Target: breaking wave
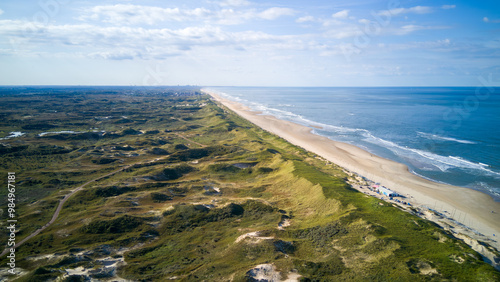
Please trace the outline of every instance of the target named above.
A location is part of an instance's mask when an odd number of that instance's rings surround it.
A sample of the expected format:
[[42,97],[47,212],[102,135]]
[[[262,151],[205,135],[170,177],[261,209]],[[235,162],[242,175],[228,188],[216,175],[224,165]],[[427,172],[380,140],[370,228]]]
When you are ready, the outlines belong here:
[[426,133],[422,132],[417,132],[419,136],[432,140],[444,141],[448,141],[455,142],[465,144],[477,144],[477,142],[476,142],[465,140],[458,139],[450,137],[446,137],[435,134]]
[[[369,130],[360,128],[352,128],[327,124],[308,119],[301,115],[288,111],[267,106],[256,102],[250,101],[218,91],[217,93],[228,99],[239,102],[249,107],[253,110],[263,112],[261,114],[272,115],[278,118],[298,123],[307,126],[314,126],[314,132],[321,135],[340,141],[345,142],[360,146],[359,141],[361,140],[389,150],[396,155],[413,163],[418,163],[423,165],[419,168],[423,170],[429,170],[446,172],[451,169],[459,169],[480,171],[484,174],[492,175],[499,177],[500,173],[492,170],[488,164],[474,162],[457,156],[445,156],[422,150],[400,145],[394,142],[380,138],[374,135]],[[476,142],[441,136],[434,134],[418,132],[419,135],[425,138],[436,140],[455,142],[466,144],[476,144]],[[344,137],[341,141],[338,137]]]

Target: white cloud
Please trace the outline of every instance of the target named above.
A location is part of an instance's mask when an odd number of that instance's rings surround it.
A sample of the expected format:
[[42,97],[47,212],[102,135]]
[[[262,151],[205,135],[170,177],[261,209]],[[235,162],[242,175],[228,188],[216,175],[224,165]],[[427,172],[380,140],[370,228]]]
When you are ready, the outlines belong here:
[[343,10],[333,14],[332,17],[338,19],[343,19],[348,18],[349,12],[351,11],[347,10]]
[[[117,4],[115,5],[107,5],[97,6],[84,10],[83,15],[78,18],[84,21],[99,21],[119,25],[147,24],[151,25],[163,22],[210,22],[220,24],[240,24],[246,21],[256,19],[274,20],[282,16],[295,15],[294,9],[274,7],[261,11],[253,9],[236,10],[232,8],[227,8],[216,10],[211,10],[204,8],[189,9],[171,8],[164,8],[158,7],[127,4]],[[240,0],[238,3],[243,4]],[[231,3],[236,5],[237,3]]]
[[325,36],[329,38],[340,39],[350,38],[363,35],[364,34],[363,32],[358,26],[354,25],[345,25],[341,26],[337,26],[325,32]]
[[232,7],[247,6],[251,4],[249,1],[243,0],[226,0],[224,1],[218,2],[219,5],[223,7],[227,7],[228,6]]
[[297,23],[314,22],[315,20],[316,19],[312,16],[303,16],[305,17],[301,17],[296,20]]
[[263,19],[269,20],[273,20],[282,16],[290,16],[295,14],[295,10],[288,8],[284,8],[274,7],[266,10],[258,14],[259,17]]
[[50,50],[55,53],[60,52],[70,52],[84,54],[92,58],[101,58],[118,60],[138,58],[146,59],[161,58],[185,54],[195,48],[200,47],[235,48],[243,43],[246,49],[257,48],[262,48],[271,44],[295,44],[293,36],[278,36],[258,31],[245,31],[231,32],[215,26],[189,27],[179,29],[157,28],[146,29],[141,27],[115,26],[109,27],[86,24],[64,25],[49,24],[37,27],[28,21],[12,20],[0,20],[0,36],[15,40],[19,39],[26,52],[38,52],[45,50]]
[[406,35],[413,32],[423,30],[427,30],[446,29],[450,27],[440,26],[430,26],[412,25],[406,25],[394,30],[394,34],[399,35]]
[[444,5],[440,8],[447,10],[448,9],[452,9],[456,8],[456,5]]
[[421,49],[450,51],[454,44],[452,43],[450,39],[444,39],[442,40],[430,41],[416,42],[412,42],[396,44],[390,44],[382,46],[379,47],[384,48],[387,50],[401,50],[418,49],[423,50]]
[[1,16],[4,12],[1,8],[0,10],[0,14]]
[[500,20],[492,20],[487,17],[484,17],[483,20],[484,22],[489,23],[500,23]]
[[144,6],[128,4],[118,4],[114,5],[106,5],[93,7],[84,11],[84,15],[78,19],[85,20],[100,21],[110,23],[127,23],[132,24],[145,23],[151,25],[158,22],[167,21],[190,21],[206,17],[210,14],[209,10],[203,8],[199,8],[188,10],[181,10],[178,8],[165,8],[149,6]]
[[377,15],[386,16],[393,16],[405,14],[425,14],[433,12],[433,8],[432,7],[424,6],[414,6],[416,7],[406,8],[397,8],[389,10],[380,11]]

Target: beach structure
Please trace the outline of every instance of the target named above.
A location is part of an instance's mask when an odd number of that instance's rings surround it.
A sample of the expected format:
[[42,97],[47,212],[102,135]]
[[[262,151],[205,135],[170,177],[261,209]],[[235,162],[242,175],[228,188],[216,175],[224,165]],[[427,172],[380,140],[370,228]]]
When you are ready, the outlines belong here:
[[400,195],[395,192],[384,187],[380,186],[381,187],[378,187],[379,192],[389,197],[396,197]]

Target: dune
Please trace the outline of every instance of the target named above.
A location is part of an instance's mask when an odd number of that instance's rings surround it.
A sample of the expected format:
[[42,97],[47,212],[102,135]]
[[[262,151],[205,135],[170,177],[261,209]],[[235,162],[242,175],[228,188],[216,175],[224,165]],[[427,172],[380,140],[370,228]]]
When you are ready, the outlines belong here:
[[[295,145],[314,153],[348,170],[380,184],[405,196],[407,201],[414,207],[427,210],[431,209],[438,212],[438,216],[427,219],[432,220],[451,231],[465,234],[470,238],[486,242],[498,250],[500,249],[500,245],[497,239],[500,234],[500,203],[496,202],[488,195],[478,191],[466,188],[438,183],[428,180],[411,173],[407,166],[372,154],[353,145],[335,141],[319,135],[312,133],[312,128],[253,111],[239,103],[225,99],[210,91],[202,90],[207,94],[211,95],[218,102],[237,114],[263,129],[276,135]],[[442,221],[443,216],[447,221]]]

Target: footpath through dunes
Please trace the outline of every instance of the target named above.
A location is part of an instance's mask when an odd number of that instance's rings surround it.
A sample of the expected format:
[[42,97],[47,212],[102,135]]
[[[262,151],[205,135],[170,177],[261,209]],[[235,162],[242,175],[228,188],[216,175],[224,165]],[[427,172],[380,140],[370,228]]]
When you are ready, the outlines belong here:
[[[157,158],[148,161],[135,164],[128,165],[109,173],[91,180],[77,187],[68,194],[65,195],[60,201],[50,221],[46,224],[17,243],[12,248],[16,249],[29,240],[39,234],[51,225],[56,221],[63,207],[67,200],[71,198],[74,194],[80,191],[84,188],[89,184],[100,180],[101,179],[111,176],[117,173],[127,169],[133,166],[138,164],[151,163],[167,158],[166,156],[164,157]],[[187,141],[195,144],[203,148],[208,146],[192,140],[176,132],[175,135]],[[11,248],[5,248],[0,254],[0,258],[7,254]]]
[[[134,164],[128,165],[107,174],[100,176],[85,183],[77,187],[69,193],[64,196],[60,201],[50,221],[46,224],[29,235],[17,243],[12,248],[16,249],[22,245],[27,241],[36,236],[54,223],[57,219],[63,207],[67,200],[71,198],[74,194],[80,191],[85,188],[89,184],[98,181],[101,179],[111,176],[117,173],[127,169],[133,166]],[[7,254],[11,248],[5,248],[0,254],[0,258]],[[166,158],[162,157],[147,162],[153,162]]]
[[[287,121],[277,119],[273,116],[259,114],[238,103],[223,98],[215,93],[203,91],[237,114],[262,128],[283,138],[293,144],[315,153],[336,164],[396,191],[406,196],[412,205],[422,207],[434,207],[442,213],[449,212],[449,216],[454,220],[449,222],[457,227],[463,224],[475,230],[484,235],[477,238],[483,240],[489,238],[488,243],[500,250],[500,243],[497,239],[500,234],[500,203],[494,201],[489,195],[470,189],[437,183],[422,178],[410,173],[405,165],[376,156],[355,146],[340,142],[333,141],[325,137],[313,134],[311,128]],[[469,232],[468,236],[475,237],[474,232]],[[468,220],[464,219],[466,214]]]

